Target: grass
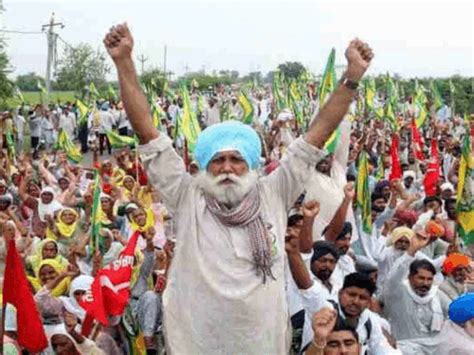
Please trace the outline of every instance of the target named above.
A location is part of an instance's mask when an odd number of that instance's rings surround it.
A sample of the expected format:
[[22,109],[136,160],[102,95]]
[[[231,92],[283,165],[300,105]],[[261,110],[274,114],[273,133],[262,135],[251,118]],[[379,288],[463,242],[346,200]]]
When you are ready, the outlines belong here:
[[[74,102],[76,99],[75,95],[77,94],[73,91],[59,91],[50,93],[49,102],[51,103],[55,103],[59,102],[64,103],[68,101]],[[41,103],[41,97],[40,92],[22,92],[23,97],[25,102],[30,105],[33,105]],[[7,105],[12,108],[20,105],[21,101],[16,97],[7,100]]]

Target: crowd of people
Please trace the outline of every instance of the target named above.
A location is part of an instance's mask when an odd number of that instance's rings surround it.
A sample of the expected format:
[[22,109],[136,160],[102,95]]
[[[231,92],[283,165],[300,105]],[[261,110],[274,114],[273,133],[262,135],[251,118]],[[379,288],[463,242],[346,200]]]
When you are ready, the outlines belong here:
[[[361,98],[357,88],[373,57],[371,47],[356,39],[346,49],[347,70],[328,100],[319,105],[316,95],[309,97],[311,110],[307,125],[300,125],[291,108],[277,110],[271,87],[256,88],[250,93],[253,110],[251,124],[243,124],[244,110],[238,100],[238,87],[220,85],[207,94],[203,108],[196,87],[189,96],[202,130],[193,151],[188,152],[185,138],[174,130],[183,111],[183,97],[156,99],[163,113],[158,130],[154,124],[149,104],[139,85],[132,58],[133,39],[126,25],[117,25],[103,41],[118,70],[120,101],[97,100],[84,121],[76,104],[24,105],[15,111],[1,114],[4,148],[0,155],[0,276],[4,274],[9,246],[12,242],[19,252],[48,342],[44,354],[363,354],[473,354],[474,344],[474,244],[460,237],[456,193],[460,180],[463,140],[474,135],[474,124],[453,113],[441,118],[434,110],[420,131],[423,143],[414,142],[412,122],[418,110],[409,97],[402,105],[406,108],[396,114],[401,129],[395,133],[388,122],[354,109]],[[87,316],[83,303],[100,271],[120,259],[135,234],[139,236],[134,251],[127,303],[120,315],[108,316],[108,326],[96,321],[91,334],[83,334]],[[15,306],[7,303],[4,314],[3,350],[10,355],[22,352]],[[81,152],[94,151],[91,165],[72,162],[55,144],[61,130],[81,145]],[[367,155],[367,184],[370,211],[363,211],[359,202],[362,153]],[[138,135],[139,147],[113,149],[107,133],[116,129],[121,137]],[[440,165],[435,174],[435,184],[427,192],[426,179],[432,172],[433,144],[439,153]],[[323,147],[337,128],[338,141],[332,153]],[[12,157],[5,133],[12,127],[16,146]],[[25,149],[26,126],[30,127],[31,149]],[[402,175],[393,179],[393,167],[399,163]],[[394,162],[393,139],[399,142],[396,155],[400,162]],[[472,175],[462,182],[473,191]],[[228,110],[224,121],[222,107]]]

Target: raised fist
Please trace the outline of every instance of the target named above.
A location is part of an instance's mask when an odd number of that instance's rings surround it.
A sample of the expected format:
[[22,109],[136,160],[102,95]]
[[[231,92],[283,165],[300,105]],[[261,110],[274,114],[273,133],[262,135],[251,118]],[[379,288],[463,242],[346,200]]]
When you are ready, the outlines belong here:
[[358,82],[362,77],[368,68],[373,57],[374,56],[371,48],[364,42],[356,38],[357,39],[352,40],[346,50],[345,54],[348,64],[346,75],[348,79]]
[[105,37],[103,41],[108,52],[112,59],[115,61],[123,59],[131,59],[131,55],[133,47],[133,38],[130,32],[126,23],[124,23],[112,27],[109,32]]
[[315,217],[319,214],[320,208],[320,204],[318,201],[314,200],[310,200],[305,202],[302,207],[304,217]]

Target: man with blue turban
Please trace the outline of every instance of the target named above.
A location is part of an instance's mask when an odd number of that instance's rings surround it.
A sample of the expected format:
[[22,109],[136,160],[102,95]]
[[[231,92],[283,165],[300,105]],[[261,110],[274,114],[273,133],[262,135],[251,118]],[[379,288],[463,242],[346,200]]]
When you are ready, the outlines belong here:
[[355,95],[358,82],[366,71],[373,56],[371,49],[359,40],[352,41],[346,52],[348,65],[345,77],[309,128],[305,136],[294,140],[277,170],[262,179],[258,177],[261,149],[260,139],[253,129],[239,122],[232,121],[213,125],[202,132],[198,139],[194,152],[200,171],[197,177],[188,175],[182,160],[173,149],[171,140],[154,129],[147,100],[140,88],[132,58],[133,39],[127,26],[123,24],[112,28],[104,40],[108,52],[116,64],[124,107],[141,144],[139,149],[151,183],[160,193],[168,209],[174,213],[176,232],[176,247],[163,300],[165,338],[169,354],[287,354],[290,345],[284,274],[286,218],[287,212],[302,192],[307,178],[320,159],[327,154],[322,150],[325,142],[340,123]]
[[449,318],[445,323],[443,328],[438,337],[438,341],[439,343],[436,354],[445,354],[468,355],[472,354],[474,349],[474,293],[466,293],[453,300],[449,307]]

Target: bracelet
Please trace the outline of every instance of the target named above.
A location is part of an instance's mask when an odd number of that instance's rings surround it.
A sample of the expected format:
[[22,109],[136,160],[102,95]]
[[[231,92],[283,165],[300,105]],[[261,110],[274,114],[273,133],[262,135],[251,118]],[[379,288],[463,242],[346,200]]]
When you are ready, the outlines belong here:
[[319,344],[315,341],[317,340],[313,338],[312,345],[317,349],[321,349],[321,350],[325,349],[325,348],[327,344],[325,340],[323,344]]

